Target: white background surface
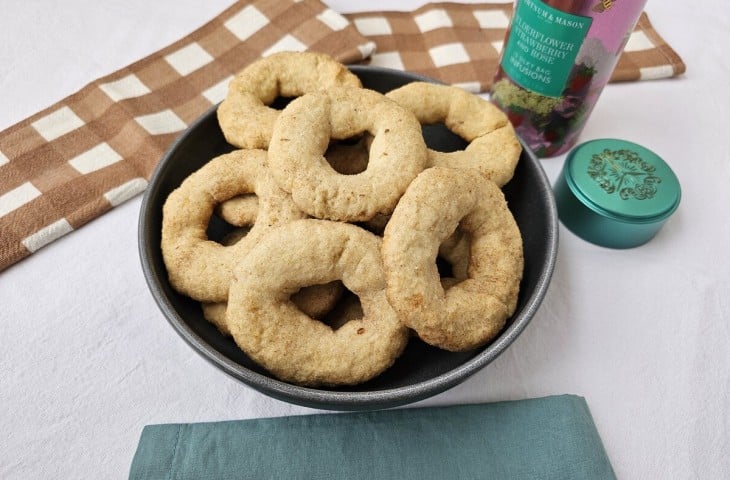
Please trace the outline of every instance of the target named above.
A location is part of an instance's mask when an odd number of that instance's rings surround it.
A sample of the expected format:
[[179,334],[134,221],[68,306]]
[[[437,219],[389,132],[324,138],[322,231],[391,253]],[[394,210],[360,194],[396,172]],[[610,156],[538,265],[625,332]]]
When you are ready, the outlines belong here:
[[[614,251],[584,243],[562,227],[558,262],[547,298],[530,326],[505,354],[464,384],[416,405],[427,406],[527,398],[569,392],[586,397],[618,478],[730,478],[730,326],[730,265],[727,247],[730,236],[730,161],[728,137],[730,15],[725,2],[715,0],[698,3],[649,1],[647,11],[656,28],[686,61],[688,72],[679,79],[608,85],[581,140],[614,136],[642,143],[666,159],[682,182],[683,198],[678,212],[652,242],[634,250]],[[141,197],[136,198],[0,273],[0,478],[125,478],[143,425],[154,423],[223,420],[315,412],[268,398],[225,375],[192,351],[165,321],[145,286],[137,254],[137,219]],[[182,37],[230,5],[228,0],[99,2],[90,0],[55,2],[3,0],[0,18],[0,130],[82,88],[87,82],[116,70]],[[327,1],[337,11],[388,9],[391,2],[380,1],[357,7],[353,1]],[[564,156],[542,161],[550,179],[556,178]],[[423,2],[400,2],[406,10]]]

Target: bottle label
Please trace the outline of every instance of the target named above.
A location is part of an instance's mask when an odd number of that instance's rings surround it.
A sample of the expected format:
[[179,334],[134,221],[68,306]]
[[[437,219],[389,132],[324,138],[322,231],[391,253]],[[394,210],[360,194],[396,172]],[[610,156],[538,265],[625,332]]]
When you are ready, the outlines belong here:
[[509,37],[505,46],[502,62],[502,69],[521,87],[549,97],[560,97],[584,39],[591,25],[592,18],[570,14],[549,6],[538,0],[519,0],[516,4]]

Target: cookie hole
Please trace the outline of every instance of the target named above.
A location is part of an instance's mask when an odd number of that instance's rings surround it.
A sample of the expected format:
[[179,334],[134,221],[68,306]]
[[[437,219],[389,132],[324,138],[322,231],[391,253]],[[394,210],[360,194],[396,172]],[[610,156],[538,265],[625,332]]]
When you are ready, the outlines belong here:
[[222,219],[218,215],[212,214],[206,230],[206,234],[208,239],[221,244],[225,244],[226,241],[230,241],[230,236],[232,233],[240,228],[230,224]]
[[390,215],[381,214],[377,214],[371,219],[366,221],[360,222],[356,222],[356,226],[357,225],[366,230],[378,236],[382,237],[384,233],[385,228],[390,218]]
[[214,214],[229,224],[240,227],[251,227],[255,224],[258,213],[259,206],[258,197],[254,192],[249,194],[242,194],[234,197],[224,202],[217,205],[214,210]]
[[352,147],[362,145],[365,141],[366,135],[371,135],[368,133],[362,133],[343,139],[331,139],[330,146],[334,145],[338,145],[346,147],[348,146]]
[[463,150],[468,146],[468,143],[462,138],[447,128],[444,123],[435,123],[428,125],[422,125],[423,136],[426,141],[427,147],[438,152],[448,153]]
[[274,100],[268,107],[278,110],[283,110],[290,102],[296,98],[296,97],[277,96]]
[[468,268],[470,260],[471,250],[471,235],[457,227],[454,233],[450,236],[440,245],[436,262],[439,273],[441,278],[453,278],[458,282],[468,278]]
[[343,175],[354,175],[365,171],[368,165],[370,136],[369,134],[361,134],[344,139],[331,140],[324,155],[331,167],[337,172]]
[[456,278],[460,276],[455,272],[450,262],[439,256],[436,260],[436,264],[438,271],[441,285],[444,291],[447,291],[454,286],[461,282],[464,278]]
[[453,269],[451,264],[441,256],[438,256],[436,260],[436,264],[439,275],[442,278],[448,278],[453,277]]
[[345,289],[341,298],[332,309],[319,320],[321,321],[336,331],[348,322],[352,320],[356,320],[363,317],[362,305],[358,296],[350,291]]
[[317,284],[303,287],[289,297],[290,299],[298,309],[311,318],[320,321],[333,310],[342,297],[346,290],[341,281],[338,280],[323,284]]

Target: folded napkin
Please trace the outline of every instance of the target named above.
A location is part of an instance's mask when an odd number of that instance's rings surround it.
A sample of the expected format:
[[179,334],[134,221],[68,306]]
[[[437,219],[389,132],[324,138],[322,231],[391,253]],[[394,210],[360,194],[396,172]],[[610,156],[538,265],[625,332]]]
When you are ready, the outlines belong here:
[[518,401],[441,407],[399,409],[370,412],[323,414],[209,423],[153,425],[144,427],[129,475],[130,480],[254,479],[275,478],[298,479],[493,479],[592,480],[614,479],[615,476],[584,399],[577,396],[563,395]]
[[[281,50],[312,50],[327,53],[344,63],[363,62],[422,73],[476,92],[487,90],[496,67],[504,33],[511,14],[511,4],[486,4],[430,3],[412,12],[372,12],[341,15],[317,0],[239,0],[211,21],[170,46],[118,71],[94,81],[76,93],[0,132],[0,271],[143,191],[154,168],[173,139],[203,112],[224,98],[229,79],[254,59]],[[673,76],[684,72],[683,62],[655,31],[644,14],[619,63],[614,80],[632,80]]]

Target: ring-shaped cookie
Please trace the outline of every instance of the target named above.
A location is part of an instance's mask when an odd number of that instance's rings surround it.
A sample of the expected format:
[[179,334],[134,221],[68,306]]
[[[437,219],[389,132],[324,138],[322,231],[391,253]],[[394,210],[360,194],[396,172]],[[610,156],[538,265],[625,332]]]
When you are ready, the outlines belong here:
[[[368,161],[368,139],[363,137],[353,143],[332,142],[328,148],[325,157],[334,170],[344,175],[350,175],[362,172],[366,169]],[[258,197],[254,194],[247,194],[238,196],[224,202],[216,207],[216,214],[229,224],[240,227],[252,226],[255,222],[258,211]]]
[[[382,250],[387,282],[387,297],[405,324],[416,331],[420,338],[430,344],[451,351],[468,350],[485,344],[499,332],[516,307],[523,267],[522,239],[518,228],[499,187],[475,171],[435,167],[426,170],[415,179],[401,199],[385,229]],[[435,260],[441,243],[456,230],[457,226],[471,237],[468,276],[445,292],[440,282]]]
[[386,95],[413,113],[423,125],[442,123],[452,132],[468,143],[465,149],[452,152],[441,152],[429,148],[429,166],[440,166],[463,169],[467,168],[479,170],[484,176],[502,187],[511,179],[520,156],[522,149],[513,127],[504,113],[488,101],[458,87],[424,82],[412,82],[389,92]]
[[[309,219],[295,221],[270,230],[238,265],[230,289],[227,316],[228,326],[237,344],[252,359],[281,380],[302,385],[341,385],[356,384],[369,380],[390,367],[403,350],[408,340],[408,329],[402,324],[386,299],[385,280],[380,252],[381,240],[369,232],[350,224]],[[307,285],[318,284],[341,280],[345,287],[358,296],[364,313],[362,318],[349,321],[335,330],[322,322],[316,321],[301,312],[290,299],[292,293]]]
[[[261,150],[237,150],[213,159],[184,180],[181,185],[170,193],[163,207],[161,248],[170,283],[177,291],[201,302],[218,302],[226,300],[234,264],[240,257],[244,256],[267,227],[296,219],[305,218],[305,214],[292,203],[289,195],[279,189],[265,168],[266,152]],[[232,245],[226,246],[209,239],[206,233],[215,206],[235,196],[255,192],[259,198],[259,209],[255,224],[244,238]]]
[[240,148],[267,148],[273,127],[280,111],[269,106],[279,97],[297,97],[306,93],[338,85],[354,87],[360,87],[361,83],[358,77],[348,70],[345,66],[326,54],[314,52],[287,52],[275,53],[255,61],[247,66],[230,81],[226,97],[219,106],[217,115],[222,132],[229,143]]
[[[420,125],[414,115],[380,93],[362,88],[333,87],[325,91],[306,94],[292,101],[281,113],[276,123],[269,148],[268,162],[273,176],[285,191],[290,192],[295,203],[312,217],[342,221],[366,221],[378,214],[390,214],[409,183],[426,167],[427,155]],[[324,156],[331,139],[347,139],[365,132],[372,135],[367,166],[364,171],[351,175],[340,174],[329,165]]]

